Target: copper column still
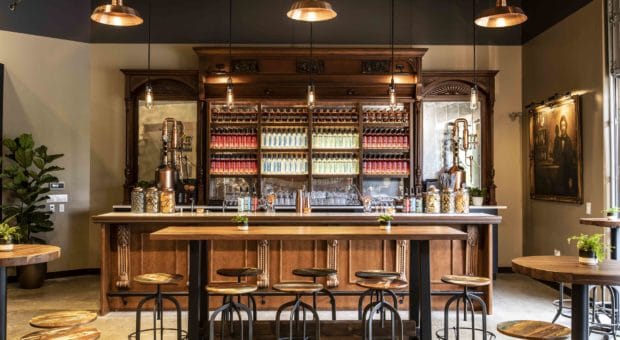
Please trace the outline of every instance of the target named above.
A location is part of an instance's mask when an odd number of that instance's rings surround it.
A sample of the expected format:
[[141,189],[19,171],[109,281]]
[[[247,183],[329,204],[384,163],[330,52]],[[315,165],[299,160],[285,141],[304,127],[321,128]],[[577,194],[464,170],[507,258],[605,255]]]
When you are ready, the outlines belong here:
[[469,147],[469,140],[468,121],[464,118],[458,118],[454,121],[452,130],[453,150],[453,163],[452,167],[447,172],[452,176],[453,186],[453,190],[457,190],[461,188],[465,185],[466,181],[466,173],[464,168],[460,166],[459,153],[460,146],[459,139],[459,129],[462,124],[462,148],[466,151]]
[[178,121],[173,118],[166,118],[162,124],[162,137],[161,164],[157,172],[157,182],[160,190],[175,189],[175,184],[180,175],[183,176],[182,171],[180,171],[178,155],[177,153],[179,148],[179,133],[183,134],[183,125],[181,121]]

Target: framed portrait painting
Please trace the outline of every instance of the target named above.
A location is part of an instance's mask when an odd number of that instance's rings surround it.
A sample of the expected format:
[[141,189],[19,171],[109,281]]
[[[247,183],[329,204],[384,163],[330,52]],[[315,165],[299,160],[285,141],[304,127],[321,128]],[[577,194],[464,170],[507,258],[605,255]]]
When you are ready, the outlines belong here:
[[534,199],[556,201],[572,203],[582,203],[583,168],[582,149],[582,134],[580,100],[580,96],[567,96],[557,97],[543,104],[537,105],[530,109],[530,197]]

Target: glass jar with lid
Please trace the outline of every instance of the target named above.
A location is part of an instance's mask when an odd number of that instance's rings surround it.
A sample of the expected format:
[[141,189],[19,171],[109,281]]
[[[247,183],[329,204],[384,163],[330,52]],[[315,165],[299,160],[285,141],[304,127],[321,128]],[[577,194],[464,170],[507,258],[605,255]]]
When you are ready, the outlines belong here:
[[143,213],[144,211],[144,207],[145,195],[144,191],[142,187],[135,187],[132,189],[131,196],[131,212],[134,213]]
[[155,213],[159,212],[159,193],[157,188],[155,187],[151,187],[147,189],[146,188],[145,197],[145,212],[148,213]]
[[440,195],[438,190],[434,186],[430,186],[425,196],[425,212],[428,213],[436,213],[434,214],[440,213]]
[[456,192],[455,199],[455,212],[458,213],[469,213],[469,193],[467,189],[465,188],[461,188]]
[[448,213],[450,214],[455,212],[455,194],[453,190],[449,188],[446,188],[442,190],[441,195],[441,213]]
[[164,190],[160,192],[160,212],[163,213],[174,213],[175,211],[175,194],[174,190],[169,188]]

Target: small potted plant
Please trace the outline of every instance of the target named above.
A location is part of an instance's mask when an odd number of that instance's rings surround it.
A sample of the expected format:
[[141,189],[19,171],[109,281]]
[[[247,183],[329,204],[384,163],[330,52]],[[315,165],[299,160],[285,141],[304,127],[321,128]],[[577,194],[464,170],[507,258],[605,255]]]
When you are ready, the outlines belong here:
[[13,217],[4,220],[0,225],[0,251],[12,251],[14,248],[14,241],[18,241],[20,237],[20,231],[18,227],[10,225],[9,222]]
[[469,187],[469,191],[471,198],[473,207],[474,206],[482,206],[484,201],[484,198],[486,194],[486,188],[471,187],[470,189]]
[[620,207],[612,207],[604,210],[601,212],[605,213],[609,221],[610,220],[616,220],[620,218]]
[[390,230],[391,228],[391,223],[393,220],[393,216],[388,214],[383,214],[379,216],[377,220],[379,222],[381,231],[382,230]]
[[567,239],[569,244],[573,241],[577,241],[576,245],[579,252],[579,263],[587,265],[596,265],[599,261],[603,261],[606,253],[608,249],[603,240],[603,234],[595,234],[589,235],[585,234],[581,234],[578,236],[572,236]]
[[237,215],[231,219],[231,221],[237,224],[238,231],[239,230],[245,231],[249,230],[248,220],[249,222],[249,220],[247,216],[245,215]]

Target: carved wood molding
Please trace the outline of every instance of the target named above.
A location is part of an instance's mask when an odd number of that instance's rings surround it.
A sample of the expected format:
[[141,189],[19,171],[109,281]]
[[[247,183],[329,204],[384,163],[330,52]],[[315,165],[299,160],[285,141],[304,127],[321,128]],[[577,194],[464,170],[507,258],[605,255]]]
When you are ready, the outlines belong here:
[[[338,263],[339,241],[337,240],[331,240],[327,242],[327,268],[332,268],[330,269],[338,270]],[[331,288],[336,287],[339,285],[338,275],[337,274],[333,275],[329,275],[327,279],[327,286]]]
[[265,288],[269,287],[269,264],[270,244],[268,240],[262,240],[257,242],[257,267],[262,270],[262,273],[258,275],[257,280],[257,284],[259,288]]
[[466,269],[466,275],[473,276],[478,276],[478,260],[479,256],[478,252],[478,248],[480,237],[479,227],[468,225],[467,228],[467,233],[468,235],[466,247],[466,259],[465,263]]
[[460,81],[449,81],[445,82],[442,82],[437,86],[432,87],[428,90],[423,92],[425,96],[465,96],[470,95],[471,85],[467,83]]
[[396,240],[396,252],[395,271],[400,273],[400,279],[408,282],[406,273],[407,267],[407,248],[408,240]]
[[130,282],[129,278],[130,258],[130,228],[126,225],[117,225],[117,247],[118,275],[118,279],[116,283],[117,288],[129,288],[129,284]]

